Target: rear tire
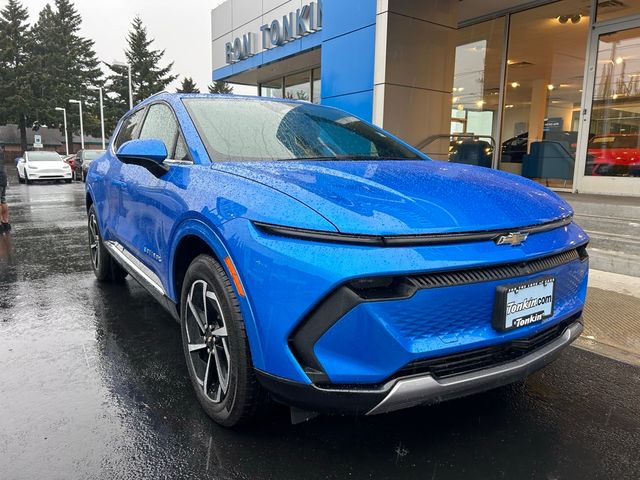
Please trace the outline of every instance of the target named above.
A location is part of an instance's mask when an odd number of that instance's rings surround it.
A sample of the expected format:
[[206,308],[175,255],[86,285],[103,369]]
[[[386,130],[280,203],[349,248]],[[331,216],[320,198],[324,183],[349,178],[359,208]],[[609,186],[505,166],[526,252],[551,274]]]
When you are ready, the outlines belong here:
[[93,270],[98,281],[118,283],[123,281],[128,274],[111,256],[102,241],[101,235],[99,230],[95,208],[92,204],[89,210],[88,217],[88,231],[90,251],[90,257]]
[[184,279],[181,295],[181,327],[184,352],[190,379],[202,408],[215,421],[221,425],[229,427],[249,422],[255,419],[266,404],[266,396],[255,376],[243,319],[235,292],[222,266],[209,255],[200,255],[190,264]]
[[28,178],[28,173],[27,175],[26,169],[24,173],[25,177],[24,180],[27,185],[33,184],[32,183],[33,181]]

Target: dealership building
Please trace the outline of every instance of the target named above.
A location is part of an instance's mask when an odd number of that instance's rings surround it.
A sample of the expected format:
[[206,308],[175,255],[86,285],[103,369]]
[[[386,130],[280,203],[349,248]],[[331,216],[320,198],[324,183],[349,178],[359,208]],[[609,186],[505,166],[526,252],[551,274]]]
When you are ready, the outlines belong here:
[[227,0],[211,12],[213,79],[256,86],[260,96],[298,99],[339,107],[394,133],[436,159],[485,166],[522,175],[560,191],[631,196],[640,196],[640,0],[560,0],[556,1],[506,0]]

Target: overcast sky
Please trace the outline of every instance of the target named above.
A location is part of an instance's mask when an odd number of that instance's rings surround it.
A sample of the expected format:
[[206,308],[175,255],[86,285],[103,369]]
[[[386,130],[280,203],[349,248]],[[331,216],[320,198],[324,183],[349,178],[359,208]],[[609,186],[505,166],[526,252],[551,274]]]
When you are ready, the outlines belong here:
[[[155,49],[165,49],[164,62],[174,62],[173,73],[180,75],[180,81],[185,76],[191,76],[204,93],[211,80],[211,50],[210,11],[225,0],[75,0],[75,4],[83,20],[81,34],[94,40],[96,53],[99,59],[110,62],[119,59],[124,59],[124,50],[126,43],[126,36],[135,15],[139,15],[147,29],[148,36],[156,41],[151,45]],[[29,9],[32,24],[37,20],[40,10],[48,3],[53,4],[53,0],[23,0],[23,4]],[[236,93],[255,94],[255,88],[236,87]],[[4,7],[8,1],[0,0],[0,7]],[[170,90],[174,90],[179,83],[177,80]]]

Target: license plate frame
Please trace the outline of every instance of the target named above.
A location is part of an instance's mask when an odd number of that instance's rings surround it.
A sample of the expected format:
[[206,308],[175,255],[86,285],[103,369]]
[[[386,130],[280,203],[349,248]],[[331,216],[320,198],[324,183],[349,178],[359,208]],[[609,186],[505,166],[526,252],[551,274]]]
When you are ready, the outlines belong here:
[[[521,282],[496,286],[496,295],[493,319],[493,327],[499,331],[510,331],[540,322],[549,317],[553,316],[554,311],[556,279],[552,276],[543,276]],[[528,308],[526,303],[527,299],[533,303]]]

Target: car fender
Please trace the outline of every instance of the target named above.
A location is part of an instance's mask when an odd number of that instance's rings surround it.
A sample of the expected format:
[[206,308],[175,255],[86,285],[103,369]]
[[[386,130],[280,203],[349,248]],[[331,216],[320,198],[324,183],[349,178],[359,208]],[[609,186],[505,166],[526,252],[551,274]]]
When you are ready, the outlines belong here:
[[[234,277],[224,259],[228,257],[234,266],[235,264],[233,257],[217,229],[224,229],[224,223],[217,228],[204,216],[184,218],[174,227],[169,244],[170,248],[170,256],[168,264],[167,281],[167,292],[169,297],[179,305],[179,292],[176,292],[172,274],[175,264],[175,253],[180,242],[183,238],[190,235],[196,236],[206,243],[216,256],[230,280]],[[242,281],[242,272],[236,271],[236,277],[243,289],[245,295],[237,295],[246,330],[254,366],[258,368],[263,368],[264,364],[263,350],[260,341],[251,304],[246,290]]]

